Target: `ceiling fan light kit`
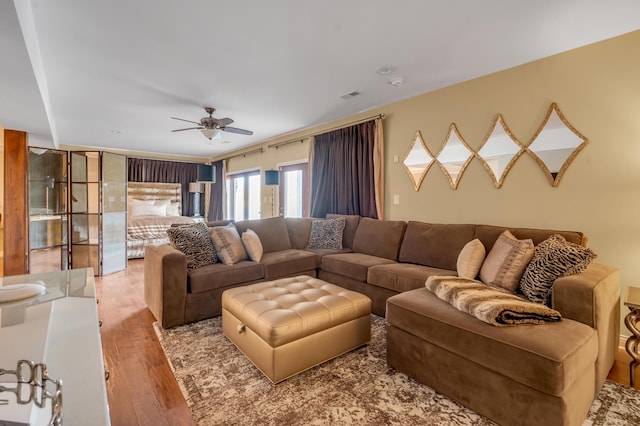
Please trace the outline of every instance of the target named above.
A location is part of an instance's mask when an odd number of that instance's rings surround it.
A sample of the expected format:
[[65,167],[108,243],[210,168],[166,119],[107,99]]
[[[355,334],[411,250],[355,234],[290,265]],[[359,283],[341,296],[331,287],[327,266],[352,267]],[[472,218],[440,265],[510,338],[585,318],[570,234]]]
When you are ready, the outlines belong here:
[[204,136],[210,140],[214,139],[216,140],[221,139],[222,135],[221,131],[219,129],[213,128],[205,128],[201,130],[201,132]]
[[198,129],[209,140],[215,139],[216,140],[221,139],[222,135],[221,134],[222,131],[245,135],[253,135],[252,131],[242,129],[228,126],[235,121],[233,119],[227,118],[218,119],[213,117],[213,113],[215,112],[215,108],[211,107],[205,107],[205,110],[210,116],[201,118],[200,123],[193,121],[175,117],[170,117],[173,119],[195,124],[198,127],[194,127],[171,130],[174,132]]

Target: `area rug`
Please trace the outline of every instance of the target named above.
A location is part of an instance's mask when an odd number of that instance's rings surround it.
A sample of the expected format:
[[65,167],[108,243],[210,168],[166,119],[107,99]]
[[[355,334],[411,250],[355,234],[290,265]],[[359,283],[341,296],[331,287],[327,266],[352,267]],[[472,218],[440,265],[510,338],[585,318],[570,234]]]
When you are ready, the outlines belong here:
[[[494,423],[386,365],[386,333],[383,318],[372,315],[372,339],[370,344],[315,367],[276,385],[272,384],[222,333],[220,317],[166,330],[154,324],[158,337],[193,416],[198,425],[404,425],[494,425]],[[640,424],[640,393],[608,381],[592,406],[584,426]]]

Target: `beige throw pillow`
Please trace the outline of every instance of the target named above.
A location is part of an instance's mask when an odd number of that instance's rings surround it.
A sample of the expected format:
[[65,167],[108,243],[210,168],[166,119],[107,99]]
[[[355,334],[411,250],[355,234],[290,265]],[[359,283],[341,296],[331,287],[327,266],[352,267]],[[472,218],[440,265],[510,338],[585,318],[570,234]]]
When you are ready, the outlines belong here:
[[481,268],[486,255],[486,250],[480,239],[475,239],[468,242],[463,248],[459,254],[457,260],[457,271],[459,277],[473,280],[476,278]]
[[480,279],[485,283],[501,287],[513,292],[517,290],[521,278],[534,253],[534,245],[532,239],[520,240],[516,239],[510,231],[506,230],[498,237],[493,247],[486,257],[480,271]]
[[252,260],[256,262],[260,262],[263,254],[263,247],[259,238],[257,234],[251,229],[247,229],[247,231],[243,233],[241,238],[244,246],[249,256]]
[[247,253],[236,228],[234,224],[232,223],[225,226],[215,227],[210,230],[210,234],[212,239],[219,259],[226,265],[232,265],[239,262],[239,261],[247,259]]

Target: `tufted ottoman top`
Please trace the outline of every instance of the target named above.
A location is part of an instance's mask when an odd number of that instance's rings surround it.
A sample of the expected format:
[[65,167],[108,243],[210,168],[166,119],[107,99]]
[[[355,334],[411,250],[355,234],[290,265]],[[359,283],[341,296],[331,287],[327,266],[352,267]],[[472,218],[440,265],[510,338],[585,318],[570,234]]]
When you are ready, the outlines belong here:
[[276,347],[360,317],[371,315],[371,301],[367,296],[309,276],[285,278],[226,290],[222,296],[222,308],[234,316],[271,346]]

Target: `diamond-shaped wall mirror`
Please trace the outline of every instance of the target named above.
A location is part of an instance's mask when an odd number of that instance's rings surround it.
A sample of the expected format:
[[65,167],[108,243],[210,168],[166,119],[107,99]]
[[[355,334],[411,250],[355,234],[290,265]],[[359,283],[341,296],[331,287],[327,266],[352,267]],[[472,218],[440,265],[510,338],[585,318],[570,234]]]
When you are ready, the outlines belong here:
[[416,136],[403,160],[403,165],[409,176],[414,186],[414,190],[418,191],[425,176],[434,161],[433,156],[426,146],[420,132],[416,132]]
[[548,112],[545,119],[539,129],[533,137],[526,150],[536,161],[542,169],[553,187],[557,187],[563,175],[573,160],[576,156],[589,141],[567,121],[555,103],[553,103]]
[[441,169],[448,178],[452,189],[456,190],[463,173],[474,156],[473,151],[463,139],[454,122],[450,127],[446,138],[441,150],[436,157]]
[[524,153],[525,148],[513,135],[499,113],[489,133],[482,144],[477,156],[493,180],[495,187],[499,189],[502,185],[506,176],[519,157]]

